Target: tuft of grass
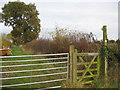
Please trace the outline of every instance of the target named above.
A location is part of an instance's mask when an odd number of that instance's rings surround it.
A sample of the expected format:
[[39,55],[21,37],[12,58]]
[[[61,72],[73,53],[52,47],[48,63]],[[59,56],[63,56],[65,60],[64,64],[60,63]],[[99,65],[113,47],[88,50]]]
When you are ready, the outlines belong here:
[[83,88],[84,87],[83,82],[77,81],[74,83],[70,83],[70,80],[66,80],[68,81],[64,81],[62,85],[62,88]]

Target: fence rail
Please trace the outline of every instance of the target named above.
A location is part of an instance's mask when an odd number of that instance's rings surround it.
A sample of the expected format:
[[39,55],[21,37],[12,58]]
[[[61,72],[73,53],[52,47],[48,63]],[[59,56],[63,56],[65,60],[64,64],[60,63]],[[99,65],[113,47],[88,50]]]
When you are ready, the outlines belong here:
[[39,82],[27,83],[22,84],[18,84],[8,85],[0,86],[1,87],[8,87],[17,86],[30,85],[35,84],[46,83],[59,81],[68,80],[66,79],[55,79],[57,80],[52,80]]
[[62,62],[60,62],[48,63],[36,64],[29,64],[17,65],[4,66],[0,66],[0,68],[7,67],[18,67],[29,66],[33,66],[44,65],[57,64],[69,63],[66,61]]
[[38,71],[40,71],[51,70],[60,69],[64,69],[68,67],[58,67],[56,68],[52,68],[40,69],[28,70],[15,71],[2,72],[0,72],[1,74],[10,73],[14,73],[25,72]]
[[17,57],[15,58],[24,57],[41,57],[54,56],[67,55],[70,53],[58,53],[56,54],[47,54],[35,55],[27,55],[15,56],[0,56],[0,58],[14,58]]
[[40,59],[28,60],[21,60],[9,61],[0,61],[0,63],[4,63],[13,62],[24,62],[37,61],[42,61],[55,60],[59,60],[68,59],[68,57],[63,57],[65,58],[52,58],[44,59]]
[[63,72],[59,73],[54,73],[50,74],[38,75],[26,76],[16,77],[4,78],[0,78],[0,80],[3,80],[14,79],[27,78],[34,77],[38,77],[47,76],[54,75],[67,74],[67,72]]

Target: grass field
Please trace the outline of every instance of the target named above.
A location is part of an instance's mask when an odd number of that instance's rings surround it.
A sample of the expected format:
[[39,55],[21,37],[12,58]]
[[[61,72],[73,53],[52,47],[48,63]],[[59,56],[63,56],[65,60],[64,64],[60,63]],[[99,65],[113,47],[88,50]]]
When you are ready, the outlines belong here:
[[[66,74],[62,75],[56,75],[52,76],[36,77],[27,78],[15,79],[3,80],[3,85],[19,84],[26,83],[36,82],[45,81],[57,79],[66,78]],[[66,69],[57,69],[55,70],[51,70],[39,71],[25,72],[13,73],[3,74],[3,77],[6,78],[13,77],[28,76],[37,75],[48,74],[53,73],[66,72]],[[15,67],[7,67],[3,68],[3,71],[17,71],[26,70],[41,69],[50,68],[59,67],[63,67],[67,65],[65,64],[52,65],[51,63],[51,65],[47,65],[31,66]],[[24,86],[16,86],[11,88],[44,88],[49,87],[56,86],[60,85],[61,82],[55,82],[53,83],[39,84]],[[40,61],[24,62],[14,62],[4,63],[2,64],[3,66],[12,65],[30,64],[34,64],[47,63],[53,62],[53,60],[51,61]],[[27,55],[21,48],[17,46],[13,46],[12,48],[11,46],[11,53],[12,51],[11,55],[13,56],[20,55]],[[8,61],[23,60],[27,60],[40,59],[47,58],[45,57],[29,57],[25,58],[14,58],[4,59],[1,61]],[[56,61],[54,62],[60,62],[58,61],[60,60]]]

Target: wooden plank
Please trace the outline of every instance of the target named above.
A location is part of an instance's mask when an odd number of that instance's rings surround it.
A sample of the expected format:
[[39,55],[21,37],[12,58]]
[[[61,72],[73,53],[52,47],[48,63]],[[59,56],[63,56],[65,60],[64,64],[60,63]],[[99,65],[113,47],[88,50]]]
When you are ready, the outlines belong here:
[[77,56],[97,56],[101,53],[77,53]]
[[99,53],[88,53],[89,56],[94,56],[99,55]]
[[82,84],[89,84],[94,82],[92,79],[91,81],[87,81]]

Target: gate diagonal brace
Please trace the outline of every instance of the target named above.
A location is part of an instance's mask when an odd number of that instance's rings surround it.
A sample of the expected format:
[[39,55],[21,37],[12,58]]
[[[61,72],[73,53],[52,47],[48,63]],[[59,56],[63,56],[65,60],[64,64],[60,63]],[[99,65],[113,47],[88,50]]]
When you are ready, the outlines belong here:
[[90,63],[83,74],[79,81],[81,81],[89,69],[96,58],[98,56],[95,56]]
[[[85,62],[80,55],[79,58],[83,63]],[[86,64],[82,64],[87,68],[88,66]],[[90,71],[87,71],[92,75],[94,74]]]

